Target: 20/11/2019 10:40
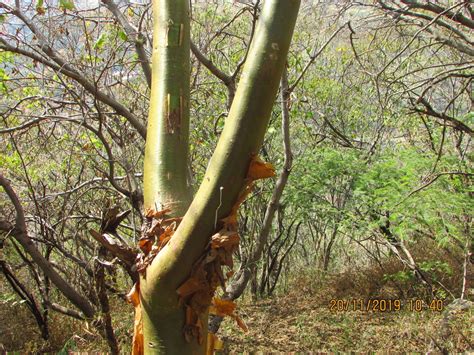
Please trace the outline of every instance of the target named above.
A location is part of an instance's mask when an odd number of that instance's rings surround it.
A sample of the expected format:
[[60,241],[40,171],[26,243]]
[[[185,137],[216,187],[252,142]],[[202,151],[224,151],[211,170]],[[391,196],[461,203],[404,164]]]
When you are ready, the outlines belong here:
[[424,309],[439,312],[443,310],[444,306],[443,300],[439,299],[434,299],[428,302],[420,299],[410,299],[402,302],[400,299],[331,299],[329,303],[329,308],[331,312],[359,311],[386,312],[401,311],[405,310],[410,311],[420,312]]

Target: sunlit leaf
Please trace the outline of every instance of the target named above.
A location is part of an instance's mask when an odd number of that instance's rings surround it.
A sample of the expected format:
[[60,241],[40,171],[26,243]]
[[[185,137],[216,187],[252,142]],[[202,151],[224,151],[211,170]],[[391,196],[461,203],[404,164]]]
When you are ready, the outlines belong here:
[[93,47],[98,50],[102,49],[104,45],[106,42],[107,37],[105,33],[102,33],[99,37],[95,43]]
[[128,37],[126,33],[122,30],[119,30],[118,33],[119,38],[123,40],[123,41],[127,41]]

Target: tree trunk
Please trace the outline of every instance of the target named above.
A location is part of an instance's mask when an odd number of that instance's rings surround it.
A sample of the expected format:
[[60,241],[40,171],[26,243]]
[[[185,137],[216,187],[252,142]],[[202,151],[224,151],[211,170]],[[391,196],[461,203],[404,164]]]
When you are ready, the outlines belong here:
[[[183,335],[183,328],[185,324],[185,309],[178,302],[177,288],[189,278],[193,265],[203,253],[212,235],[216,230],[216,222],[229,214],[244,184],[251,157],[259,152],[269,120],[274,100],[285,63],[299,7],[300,0],[267,0],[264,5],[258,26],[226,124],[201,185],[181,223],[168,244],[159,253],[140,279],[140,292],[143,315],[144,353],[205,353],[205,341],[200,345],[195,341],[187,343]],[[145,207],[171,208],[174,215],[180,215],[185,210],[183,202],[188,195],[179,188],[190,189],[185,181],[187,167],[186,154],[181,155],[185,140],[187,145],[187,129],[180,125],[176,125],[176,107],[179,107],[181,125],[184,111],[188,111],[187,100],[180,99],[190,85],[179,87],[184,91],[172,91],[171,87],[179,82],[182,75],[189,81],[188,61],[183,54],[181,65],[173,61],[179,59],[180,50],[189,54],[189,26],[187,14],[187,0],[174,1],[156,0],[154,4],[155,19],[153,56],[152,105],[150,112],[145,163],[144,192]],[[169,74],[168,91],[163,83]],[[207,324],[207,313],[201,319],[203,324]],[[179,127],[184,130],[179,134],[174,127]],[[172,144],[162,144],[166,137]],[[174,66],[167,69],[161,66]]]

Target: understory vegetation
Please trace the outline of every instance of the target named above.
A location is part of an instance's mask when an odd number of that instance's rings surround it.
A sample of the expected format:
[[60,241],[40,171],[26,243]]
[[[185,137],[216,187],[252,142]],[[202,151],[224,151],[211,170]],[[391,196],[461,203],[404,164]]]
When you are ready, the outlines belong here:
[[[472,93],[474,68],[474,7],[470,1],[350,0],[312,1],[302,1],[281,84],[259,156],[274,166],[276,177],[257,182],[238,212],[239,244],[234,253],[234,274],[228,273],[227,288],[218,288],[217,295],[237,301],[237,311],[217,326],[217,353],[314,351],[473,352],[473,320],[473,162],[474,98]],[[125,297],[139,277],[135,263],[147,218],[143,214],[143,172],[146,129],[151,83],[148,63],[152,52],[152,16],[149,0],[136,2],[39,0],[32,2],[0,2],[0,266],[0,351],[39,352],[131,352],[134,329],[134,310]],[[189,168],[186,183],[197,191],[224,127],[247,57],[264,1],[191,1],[191,67],[189,104],[190,113]],[[247,324],[248,332],[241,331],[232,317]],[[212,211],[217,226],[220,204]],[[227,190],[219,190],[221,201]]]

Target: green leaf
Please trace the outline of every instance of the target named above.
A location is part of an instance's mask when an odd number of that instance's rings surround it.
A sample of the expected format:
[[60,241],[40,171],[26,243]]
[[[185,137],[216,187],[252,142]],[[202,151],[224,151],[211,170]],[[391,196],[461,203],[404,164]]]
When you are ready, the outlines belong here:
[[119,38],[123,40],[123,41],[127,41],[128,37],[126,33],[122,30],[119,30],[118,34]]
[[45,13],[45,9],[43,5],[44,4],[44,0],[38,0],[37,3],[36,8],[36,12],[37,10],[38,15],[44,15]]
[[97,40],[94,45],[94,49],[100,50],[101,49],[102,49],[106,41],[106,34],[104,33],[102,33]]
[[74,1],[72,0],[60,0],[59,2],[59,6],[61,9],[68,10],[74,10],[75,8]]

